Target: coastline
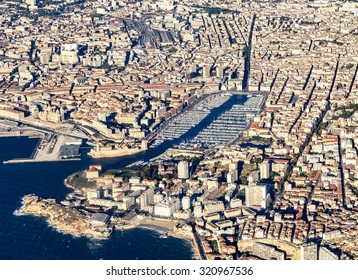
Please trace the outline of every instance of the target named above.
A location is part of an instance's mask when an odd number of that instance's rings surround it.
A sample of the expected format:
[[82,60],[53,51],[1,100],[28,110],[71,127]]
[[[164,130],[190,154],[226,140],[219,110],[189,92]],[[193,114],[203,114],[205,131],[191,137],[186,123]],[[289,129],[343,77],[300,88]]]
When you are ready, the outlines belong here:
[[[59,203],[52,199],[44,199],[33,194],[31,195],[25,195],[22,199],[22,205],[19,209],[14,211],[14,215],[33,215],[33,216],[45,218],[48,225],[60,233],[64,234],[68,234],[74,237],[83,237],[99,239],[109,239],[111,234],[107,232],[101,233],[91,230],[91,222],[89,216],[84,214],[75,208],[70,208]],[[122,225],[112,222],[112,229],[118,231],[123,231],[135,228],[140,228],[160,231],[164,234],[159,238],[165,238],[169,236],[184,240],[189,243],[192,253],[191,259],[200,259],[200,255],[197,247],[194,242],[194,238],[191,231],[176,230],[175,225],[180,221],[175,221],[154,217],[140,217],[139,215],[138,219],[127,224]],[[73,218],[66,221],[66,219],[59,220],[57,216],[63,209],[70,211],[74,210],[82,215],[74,222]],[[87,187],[76,187],[70,183],[72,177],[80,171],[78,171],[69,175],[63,179],[63,185],[72,190],[72,192],[77,190],[82,192],[86,191]],[[79,229],[80,228],[75,229],[71,228],[70,224],[86,224],[85,228]],[[30,200],[34,200],[33,201],[29,203]]]
[[65,207],[59,204],[53,199],[43,199],[34,195],[25,195],[22,200],[22,205],[19,209],[14,211],[14,215],[33,215],[39,217],[44,217],[50,226],[62,233],[66,233],[78,237],[83,236],[101,239],[105,239],[109,237],[111,233],[111,230],[100,230],[92,225],[89,217],[77,210]]
[[66,207],[59,204],[53,199],[44,199],[31,194],[29,195],[25,195],[22,199],[22,205],[19,209],[15,210],[13,214],[18,216],[25,215],[31,215],[45,218],[48,225],[57,231],[64,234],[69,234],[75,237],[81,237],[81,236],[98,239],[107,239],[111,237],[112,230],[124,231],[129,229],[140,228],[155,230],[162,234],[161,238],[165,238],[169,236],[180,239],[182,239],[190,243],[192,252],[192,259],[200,259],[200,254],[197,247],[194,242],[193,236],[191,231],[188,231],[182,224],[182,227],[176,227],[179,225],[178,221],[169,220],[151,217],[152,218],[144,217],[141,221],[116,228],[115,225],[106,230],[99,230],[92,225],[90,217],[87,216],[75,209]]
[[96,159],[103,158],[111,158],[129,155],[133,155],[141,152],[146,151],[146,150],[139,148],[124,148],[113,150],[104,150],[96,151],[95,147],[94,149],[93,147],[90,152],[87,154],[91,157]]
[[[8,212],[7,210],[4,217],[6,222],[11,221],[13,226],[11,231],[15,234],[5,236],[5,242],[12,242],[17,239],[17,234],[21,234],[20,242],[14,245],[18,251],[17,256],[13,255],[14,257],[23,258],[24,254],[20,252],[22,246],[27,258],[47,259],[48,257],[55,258],[66,258],[70,259],[74,256],[71,251],[77,248],[84,251],[84,258],[88,259],[113,258],[111,259],[122,258],[127,253],[123,252],[114,252],[111,245],[116,246],[123,243],[122,239],[118,237],[119,230],[108,238],[99,238],[89,234],[70,232],[52,222],[50,217],[36,213],[31,213],[23,210],[22,197],[27,194],[40,195],[43,199],[58,197],[57,204],[66,199],[67,195],[79,193],[81,188],[74,188],[68,181],[67,177],[83,170],[83,165],[79,161],[67,168],[65,164],[60,166],[56,163],[47,165],[29,178],[36,183],[36,190],[31,190],[24,180],[18,180],[14,182],[17,192],[11,190],[11,201],[15,201]],[[190,244],[181,239],[171,240],[160,239],[158,234],[144,229],[135,230],[134,236],[146,239],[146,236],[154,235],[158,248],[158,254],[152,258],[161,258],[166,255],[166,249],[171,255],[172,251],[179,251],[180,257],[188,260],[192,258],[192,250]],[[27,137],[19,137],[18,141],[6,140],[9,144],[1,147],[7,148],[8,153],[1,154],[7,157],[12,156],[12,150],[16,149],[13,145],[19,145],[21,148],[27,146],[27,149],[18,149],[19,156],[26,155],[33,145],[27,145]],[[89,241],[96,242],[105,248],[108,248],[106,252],[99,251],[93,252],[88,246]],[[45,251],[32,240],[34,236],[43,238],[43,245],[51,250],[51,255]],[[60,168],[58,171],[61,175],[53,178],[49,170]],[[28,172],[32,175],[30,171],[37,167],[30,165],[24,165],[24,172]],[[17,166],[11,165],[3,166],[4,170],[16,171]],[[164,244],[169,243],[174,245],[175,250],[168,250]],[[132,260],[141,255],[139,250],[137,255],[131,254],[129,255]],[[128,238],[133,241],[131,231],[127,231]],[[3,252],[4,257],[6,253],[9,257],[14,252]],[[37,182],[35,177],[38,173],[41,176]],[[60,242],[53,242],[53,238],[57,238]],[[127,229],[138,227],[134,225]],[[8,192],[3,198],[7,199]],[[20,178],[25,176],[16,176]],[[150,247],[155,249],[154,245]],[[163,243],[163,247],[159,245]]]
[[[125,225],[118,225],[114,222],[114,230],[123,231],[135,228],[148,228],[152,230],[156,230],[161,232],[165,235],[184,240],[190,243],[193,254],[192,255],[192,259],[200,259],[200,254],[199,250],[195,244],[193,235],[192,231],[182,230],[176,228],[176,224],[180,222],[161,218],[153,217],[146,217],[138,216],[136,221],[129,223]],[[68,182],[76,173],[73,173],[64,179],[64,184],[68,189],[76,190],[76,188]],[[81,190],[82,191],[86,189],[84,186]]]
[[155,229],[159,229],[161,231],[165,231],[168,236],[185,240],[188,242],[190,242],[193,253],[192,258],[195,259],[200,259],[200,255],[199,250],[195,245],[194,241],[194,237],[192,231],[182,230],[184,229],[179,229],[174,225],[178,223],[178,221],[167,220],[158,218],[150,217],[152,218],[145,218],[136,226],[134,227],[147,227]]

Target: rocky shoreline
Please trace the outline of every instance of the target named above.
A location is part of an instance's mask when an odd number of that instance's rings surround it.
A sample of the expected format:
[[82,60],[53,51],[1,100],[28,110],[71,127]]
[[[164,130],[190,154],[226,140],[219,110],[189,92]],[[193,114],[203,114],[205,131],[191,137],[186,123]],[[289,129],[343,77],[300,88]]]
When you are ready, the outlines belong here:
[[[177,221],[139,215],[131,221],[125,221],[111,216],[109,224],[104,227],[100,227],[94,226],[92,218],[94,214],[85,207],[83,210],[72,206],[67,197],[65,201],[58,202],[54,199],[47,199],[39,197],[33,194],[29,194],[22,197],[22,205],[20,209],[15,211],[15,215],[32,215],[46,218],[49,224],[59,232],[72,235],[77,237],[84,236],[100,239],[105,239],[109,238],[113,230],[127,230],[142,226],[147,226],[164,231],[163,238],[170,236],[177,238],[186,240],[191,243],[193,252],[193,259],[199,259],[200,255],[194,243],[194,239],[192,232],[188,226]],[[73,173],[64,179],[64,185],[68,188],[72,189],[74,192],[70,194],[87,192],[90,188],[83,186],[75,186],[70,183],[71,179],[77,173]]]
[[50,225],[56,229],[61,232],[70,234],[76,236],[85,236],[103,239],[107,238],[111,235],[111,231],[101,231],[93,227],[90,217],[85,215],[76,209],[66,207],[59,204],[53,199],[43,199],[35,195],[25,195],[22,200],[22,204],[21,208],[17,212],[18,215],[29,214],[41,217],[46,217]]
[[[110,237],[112,230],[98,230],[98,228],[93,227],[90,216],[84,214],[76,208],[71,208],[57,203],[55,199],[45,199],[32,194],[23,196],[22,201],[22,205],[20,209],[15,211],[15,215],[32,215],[47,218],[48,223],[59,232],[69,234],[78,237],[85,236],[100,239],[106,239]],[[198,258],[199,254],[197,249],[193,243],[193,236],[187,231],[182,229],[176,229],[174,221],[165,221],[161,219],[151,218],[145,218],[137,224],[129,224],[125,226],[118,226],[117,230],[125,230],[142,226],[147,226],[160,229],[166,231],[165,235],[187,240],[192,244],[193,254],[193,258]]]

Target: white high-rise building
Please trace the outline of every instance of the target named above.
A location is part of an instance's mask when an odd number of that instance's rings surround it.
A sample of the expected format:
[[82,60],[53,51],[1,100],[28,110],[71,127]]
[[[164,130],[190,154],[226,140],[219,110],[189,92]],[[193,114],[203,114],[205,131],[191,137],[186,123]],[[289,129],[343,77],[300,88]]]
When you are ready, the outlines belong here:
[[270,165],[269,161],[265,160],[260,164],[260,179],[268,179],[270,176]]
[[191,201],[189,196],[184,196],[182,199],[182,209],[187,210],[191,208]]
[[329,248],[324,247],[320,247],[319,252],[319,260],[339,260],[339,257],[333,252],[328,249]]
[[157,216],[164,217],[168,217],[166,218],[172,217],[173,213],[179,209],[180,209],[180,200],[176,198],[172,198],[166,199],[164,200],[154,206],[154,215]]
[[209,65],[205,65],[203,68],[203,78],[210,78],[211,70],[211,66]]
[[268,205],[270,196],[268,192],[268,188],[266,185],[260,184],[250,183],[245,189],[245,202],[246,206],[253,207],[257,207],[261,208],[266,209]]
[[142,210],[144,209],[151,204],[155,203],[154,202],[154,190],[155,189],[151,188],[141,194],[140,199],[140,207]]
[[194,213],[194,217],[199,218],[203,216],[202,207],[200,204],[195,206],[194,207],[194,211],[193,211]]
[[303,260],[317,260],[318,258],[318,248],[317,244],[313,243],[307,243],[309,244],[305,244],[300,247],[300,259]]
[[186,161],[180,161],[178,165],[178,178],[181,179],[188,179],[189,177],[189,163]]
[[232,170],[228,172],[227,175],[227,183],[233,183],[238,180],[238,170]]

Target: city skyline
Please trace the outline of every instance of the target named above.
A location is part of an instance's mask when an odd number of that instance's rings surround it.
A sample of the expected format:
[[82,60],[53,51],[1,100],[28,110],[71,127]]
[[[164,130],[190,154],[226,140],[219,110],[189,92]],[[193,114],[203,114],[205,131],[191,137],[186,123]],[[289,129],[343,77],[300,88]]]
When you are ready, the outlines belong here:
[[129,157],[128,166],[106,169],[98,162],[61,179],[72,191],[61,201],[31,193],[18,199],[23,202],[19,213],[46,217],[51,225],[60,231],[74,235],[108,239],[117,230],[124,230],[143,225],[153,225],[167,229],[162,238],[173,236],[192,241],[195,259],[278,259],[310,259],[358,259],[358,163],[357,159],[358,123],[358,3],[354,1],[246,1],[200,0],[196,2],[168,0],[133,0],[67,1],[14,0],[0,2],[0,138],[25,136],[39,139],[30,158],[7,158],[2,164],[28,164],[77,161],[86,156],[104,162]]

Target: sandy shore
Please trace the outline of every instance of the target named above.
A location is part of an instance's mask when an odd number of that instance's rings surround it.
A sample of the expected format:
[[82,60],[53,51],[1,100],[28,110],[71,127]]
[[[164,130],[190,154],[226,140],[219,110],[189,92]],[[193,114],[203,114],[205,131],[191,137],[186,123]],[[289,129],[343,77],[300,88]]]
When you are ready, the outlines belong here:
[[183,239],[190,243],[192,248],[193,254],[192,259],[200,259],[200,254],[196,245],[195,244],[193,234],[191,230],[189,231],[180,229],[178,230],[175,226],[180,222],[171,220],[151,217],[143,217],[142,219],[138,219],[134,222],[125,226],[115,226],[115,230],[126,230],[136,228],[136,227],[151,228],[154,230],[158,229],[157,230],[163,233],[176,238]]
[[141,225],[146,225],[160,228],[165,229],[168,231],[173,231],[174,227],[177,222],[169,220],[164,219],[150,218],[145,217],[143,220],[138,223]]
[[182,231],[175,230],[175,226],[178,222],[179,221],[175,221],[157,218],[148,218],[146,217],[140,222],[138,226],[147,226],[157,228],[163,230],[165,230],[169,236],[173,236],[173,237],[186,240],[190,242],[192,247],[193,253],[193,258],[198,259],[200,259],[200,254],[197,247],[193,241],[194,239],[192,232]]

